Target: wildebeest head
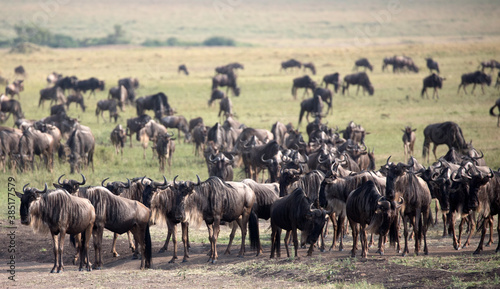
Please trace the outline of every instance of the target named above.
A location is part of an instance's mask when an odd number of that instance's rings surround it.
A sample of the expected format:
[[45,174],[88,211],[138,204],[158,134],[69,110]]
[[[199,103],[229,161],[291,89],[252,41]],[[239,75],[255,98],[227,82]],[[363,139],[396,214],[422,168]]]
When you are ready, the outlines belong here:
[[63,173],[58,179],[58,183],[53,183],[54,187],[63,189],[70,193],[71,194],[76,194],[78,191],[80,186],[84,185],[86,183],[86,179],[84,175],[82,174],[81,173],[82,178],[82,182],[79,182],[75,180],[70,179],[66,179],[62,182],[61,183],[61,179],[64,175]]
[[185,204],[185,200],[188,196],[194,192],[195,187],[200,185],[201,181],[198,175],[197,176],[198,183],[195,183],[190,181],[186,181],[176,182],[178,176],[174,177],[172,189],[176,192],[175,211],[175,222],[181,222],[186,219]]
[[47,192],[47,184],[45,184],[45,188],[42,192],[37,189],[32,187],[28,187],[29,184],[26,184],[23,188],[23,194],[16,191],[16,196],[20,198],[21,200],[20,214],[21,220],[21,224],[26,225],[31,225],[31,220],[30,207],[32,203],[38,199]]
[[409,163],[409,164],[400,163],[396,164],[389,162],[389,161],[391,157],[390,155],[386,162],[385,166],[387,170],[386,181],[386,195],[387,199],[391,201],[394,200],[395,196],[394,185],[396,178],[397,178],[403,175],[408,169],[412,168],[414,164],[413,162],[413,158],[411,156]]
[[127,177],[127,181],[129,181],[126,183],[119,181],[104,183],[110,178],[106,178],[101,182],[101,186],[104,187],[114,194],[116,195],[120,195],[123,191],[123,190],[128,189],[130,188],[131,182]]
[[307,236],[306,240],[306,244],[315,244],[318,239],[322,231],[326,221],[326,211],[322,209],[313,209],[313,205],[312,203],[306,216],[309,224],[308,225],[306,230],[303,230],[306,232]]
[[163,183],[152,181],[147,184],[145,183],[144,182],[145,176],[141,181],[142,185],[143,184],[144,188],[142,198],[142,202],[146,207],[151,208],[151,201],[153,196],[153,192],[157,190],[158,188],[163,189],[168,187],[169,185],[164,175],[163,177],[164,181]]
[[466,172],[462,174],[462,178],[466,178],[469,179],[469,193],[468,208],[471,210],[475,210],[479,205],[478,196],[478,192],[479,188],[489,182],[489,181],[494,175],[493,171],[490,168],[488,174],[484,173],[480,170],[470,161],[460,168]]
[[378,202],[373,216],[369,225],[367,226],[366,231],[370,233],[378,234],[382,236],[388,233],[390,226],[393,222],[398,216],[398,211],[404,201],[402,197],[400,197],[399,202],[389,201],[383,196]]

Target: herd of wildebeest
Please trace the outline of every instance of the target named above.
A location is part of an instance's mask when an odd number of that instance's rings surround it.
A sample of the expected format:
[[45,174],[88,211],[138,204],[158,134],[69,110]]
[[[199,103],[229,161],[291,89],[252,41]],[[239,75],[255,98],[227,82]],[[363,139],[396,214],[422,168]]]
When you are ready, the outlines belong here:
[[[170,170],[176,137],[166,129],[178,128],[178,139],[195,144],[195,157],[204,157],[210,178],[204,181],[165,180],[160,181],[140,176],[112,181],[105,179],[98,186],[86,186],[84,174],[81,181],[59,177],[53,189],[24,186],[22,193],[15,192],[21,200],[20,215],[22,224],[31,225],[35,231],[50,231],[54,242],[54,272],[63,271],[63,250],[65,234],[69,234],[77,249],[74,260],[80,259],[80,270],[91,270],[88,246],[92,235],[95,253],[93,268],[99,269],[103,265],[101,255],[103,229],[115,232],[112,254],[118,256],[115,246],[117,235],[127,232],[134,257],[141,256],[141,269],[152,267],[152,248],[149,226],[166,222],[169,232],[160,252],[166,251],[172,234],[173,250],[172,263],[177,259],[176,224],[181,224],[184,249],[183,262],[189,258],[189,226],[206,221],[211,246],[209,262],[216,263],[218,257],[216,245],[221,223],[232,224],[230,240],[225,253],[229,253],[236,230],[239,226],[242,235],[239,256],[244,256],[247,229],[251,246],[259,256],[263,251],[260,241],[258,219],[271,220],[271,257],[280,257],[281,230],[287,231],[284,241],[288,257],[291,233],[296,255],[299,245],[309,244],[308,257],[316,247],[323,252],[329,220],[333,225],[333,241],[330,248],[343,249],[343,239],[349,222],[353,239],[352,256],[356,256],[358,236],[361,242],[362,258],[367,258],[369,232],[379,236],[377,253],[383,254],[387,238],[403,256],[410,253],[408,241],[411,232],[414,239],[414,252],[428,254],[426,235],[429,226],[437,222],[439,206],[443,220],[443,236],[452,235],[454,249],[469,245],[469,239],[478,226],[481,230],[481,238],[475,254],[482,252],[486,233],[490,229],[488,244],[493,243],[493,216],[500,213],[500,172],[488,168],[481,154],[466,141],[458,124],[450,121],[428,125],[424,131],[423,159],[429,162],[431,142],[436,162],[425,168],[412,156],[416,130],[406,126],[403,131],[405,163],[392,163],[389,158],[381,168],[375,168],[374,152],[368,150],[365,141],[366,131],[362,126],[351,121],[344,130],[333,129],[322,122],[324,101],[330,112],[333,92],[327,86],[332,84],[336,93],[341,86],[343,94],[353,84],[373,95],[375,91],[365,70],[374,70],[367,58],[355,61],[355,68],[364,67],[365,71],[347,75],[341,80],[339,73],[324,75],[324,87],[319,86],[307,75],[293,79],[292,94],[295,99],[298,87],[313,91],[313,97],[302,101],[299,123],[306,112],[308,143],[304,141],[301,132],[291,124],[273,123],[271,130],[248,127],[236,120],[228,93],[230,88],[235,97],[240,95],[237,72],[243,65],[237,62],[216,68],[208,106],[220,99],[219,115],[224,121],[207,127],[200,116],[188,121],[169,105],[167,96],[163,92],[136,98],[137,78],[121,78],[116,86],[109,89],[109,98],[98,101],[95,114],[105,122],[103,111],[109,111],[109,122],[117,121],[118,113],[126,104],[135,106],[138,116],[127,120],[125,128],[119,124],[111,132],[110,139],[118,154],[122,154],[128,135],[131,148],[133,133],[144,149],[144,159],[149,141],[153,143],[153,157],[158,158],[162,173],[167,163]],[[53,72],[47,78],[48,86],[40,91],[39,108],[49,99],[51,115],[40,120],[25,119],[18,99],[23,89],[23,80],[17,80],[7,86],[1,100],[0,120],[4,122],[12,115],[18,128],[0,127],[0,156],[2,169],[23,172],[37,169],[35,156],[39,156],[48,170],[52,170],[55,154],[63,162],[68,162],[72,173],[92,169],[95,140],[91,129],[65,114],[72,102],[86,110],[83,94],[105,89],[104,81],[94,78],[83,80]],[[470,84],[491,85],[491,76],[483,72],[485,68],[500,69],[500,63],[492,60],[480,64],[481,70],[463,75],[458,90]],[[404,56],[384,57],[382,71],[392,64],[394,72],[419,72],[418,68],[411,58]],[[422,98],[428,88],[433,88],[435,96],[443,81],[437,62],[429,58],[426,65],[433,73],[423,80]],[[316,74],[315,65],[292,59],[281,63],[281,70],[305,68]],[[233,181],[233,168],[243,167],[246,179]],[[436,145],[446,144],[450,151],[444,156],[436,157]],[[463,225],[467,225],[468,237],[462,245],[461,239]],[[189,75],[186,65],[179,65],[178,72]],[[431,200],[436,199],[436,214],[431,213]],[[495,107],[500,108],[500,98],[489,112],[493,116]],[[455,231],[455,220],[460,220],[458,237]],[[14,72],[26,76],[21,65]],[[153,110],[154,118],[146,114],[146,110]],[[314,116],[314,121],[308,122],[309,113]],[[302,231],[300,243],[296,230]],[[500,85],[500,71],[495,86]],[[398,233],[402,221],[403,235]],[[404,237],[404,248],[400,241],[400,236]],[[226,93],[217,88],[226,86]]]

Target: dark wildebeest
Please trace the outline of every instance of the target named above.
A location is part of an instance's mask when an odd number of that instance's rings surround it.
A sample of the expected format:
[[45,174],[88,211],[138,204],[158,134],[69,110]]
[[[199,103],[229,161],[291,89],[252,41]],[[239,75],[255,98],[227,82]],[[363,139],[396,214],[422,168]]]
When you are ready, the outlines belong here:
[[13,129],[4,127],[0,127],[0,163],[3,169],[4,174],[6,172],[7,162],[13,172],[15,170],[17,161],[15,156],[17,156],[19,147],[19,141],[22,135],[22,131],[17,129]]
[[11,114],[13,115],[15,123],[17,120],[24,118],[24,115],[20,104],[18,100],[12,99],[8,99],[10,100],[5,100],[0,102],[0,112],[7,114],[6,118],[1,121],[3,122],[7,121]]
[[63,75],[56,72],[53,72],[49,74],[46,79],[48,87],[49,86],[55,84],[59,79],[63,78]]
[[136,105],[137,115],[139,116],[143,114],[145,110],[154,110],[155,118],[159,120],[164,115],[172,115],[172,109],[168,102],[168,97],[162,92],[156,94],[143,97],[141,97],[135,100]]
[[304,63],[303,66],[303,70],[306,71],[306,69],[309,69],[313,75],[316,75],[316,72],[315,65],[311,62],[307,63]]
[[481,67],[481,71],[485,72],[484,71],[485,68],[489,68],[491,69],[490,73],[491,72],[496,68],[500,69],[500,62],[497,61],[493,59],[489,60],[491,61],[485,61],[480,63],[478,67],[478,68]]
[[364,70],[369,69],[371,71],[373,71],[373,67],[370,63],[367,58],[362,58],[355,61],[355,65],[353,69],[353,70],[357,71],[359,67],[364,67]]
[[59,273],[64,270],[63,260],[64,242],[66,233],[72,235],[81,234],[82,243],[79,248],[80,262],[79,269],[81,272],[86,261],[86,270],[91,271],[88,246],[96,217],[95,209],[89,200],[73,196],[64,190],[60,189],[48,192],[46,183],[44,191],[40,191],[35,188],[29,188],[27,183],[23,188],[23,194],[16,191],[16,195],[21,199],[20,214],[22,225],[31,225],[34,231],[42,233],[50,232],[52,236],[54,257],[54,264],[51,273]]
[[328,88],[328,85],[331,84],[334,86],[334,90],[336,94],[340,85],[340,75],[337,71],[336,73],[325,75],[323,78],[322,83],[325,83],[325,88]]
[[[432,198],[427,184],[423,179],[419,177],[412,171],[413,165],[413,158],[410,159],[410,164],[398,163],[397,165],[393,163],[389,163],[390,156],[386,163],[387,170],[386,185],[386,198],[391,201],[401,197],[405,200],[401,210],[401,215],[403,219],[404,227],[405,247],[403,250],[403,256],[409,255],[408,240],[409,231],[408,226],[409,224],[413,225],[413,229],[415,242],[415,254],[418,256],[422,239],[423,237],[424,246],[423,251],[426,256],[428,252],[426,237],[428,226],[432,224],[432,214],[430,214],[430,207]],[[391,243],[397,242],[398,250],[400,249],[398,227],[398,223],[394,221],[389,234]]]
[[495,88],[500,88],[500,72],[499,70],[497,77],[496,84],[495,83]]
[[234,63],[230,63],[226,65],[217,67],[215,69],[216,74],[227,74],[234,73],[234,70],[237,69],[244,69],[244,67],[242,64],[235,62]]
[[63,93],[63,91],[60,87],[56,86],[48,88],[41,89],[40,91],[40,98],[38,106],[42,105],[42,108],[45,100],[50,100],[50,104],[60,102],[61,104],[65,104],[66,102],[66,98]]
[[84,103],[84,99],[82,94],[78,91],[74,92],[76,93],[67,96],[66,103],[68,110],[71,103],[76,103],[77,107],[79,104],[83,112],[85,112],[86,107]]
[[[481,238],[477,248],[473,254],[479,254],[483,249],[483,244],[487,226],[486,223],[489,219],[492,219],[494,215],[500,214],[500,174],[497,170],[484,186],[480,187],[479,191],[477,193],[478,200],[479,204],[479,208],[477,210],[483,220],[483,224],[480,226],[481,230]],[[495,251],[496,253],[500,252],[500,239],[497,246]],[[497,232],[500,236],[500,225],[497,225]],[[492,228],[490,226],[490,231]]]
[[481,88],[484,95],[484,84],[485,84],[490,87],[491,83],[491,76],[486,74],[485,73],[480,71],[476,71],[476,72],[464,74],[461,77],[461,82],[458,87],[457,93],[461,92],[459,91],[462,86],[465,93],[466,94],[467,94],[466,89],[465,89],[467,85],[472,84],[473,84],[473,88],[471,92],[472,94],[477,84],[481,85]]
[[[208,262],[216,263],[218,256],[216,245],[220,229],[220,221],[231,222],[236,221],[241,230],[241,247],[238,256],[243,256],[245,251],[245,242],[247,230],[247,225],[250,214],[255,201],[255,194],[247,185],[237,182],[225,182],[216,177],[211,177],[202,183],[198,176],[198,183],[189,182],[176,183],[174,180],[174,187],[178,192],[176,203],[175,219],[178,223],[187,221],[191,224],[199,222],[203,219],[207,225],[211,247],[210,256]],[[231,240],[226,250],[225,254],[230,254]],[[249,231],[256,230],[256,227],[249,226]],[[234,236],[234,232],[231,232],[230,241]],[[254,235],[250,232],[250,236]]]
[[232,103],[229,97],[226,97],[222,98],[219,104],[219,111],[218,116],[220,119],[221,115],[227,119],[227,118],[232,116],[234,115],[232,107]]
[[364,140],[366,135],[371,133],[370,132],[366,132],[364,128],[360,125],[355,124],[353,121],[350,121],[347,126],[345,130],[339,131],[343,134],[343,138],[347,140],[352,139],[355,144],[359,143],[364,144]]
[[443,80],[447,80],[444,78],[434,73],[431,74],[431,75],[424,78],[423,81],[423,87],[421,92],[421,96],[423,99],[425,93],[428,99],[427,87],[428,88],[433,88],[433,100],[435,95],[439,100],[438,89],[438,88],[441,89],[442,88]]
[[237,76],[233,73],[235,72],[231,72],[227,74],[221,74],[217,75],[212,78],[212,91],[216,90],[218,87],[222,87],[226,86],[226,95],[231,87],[234,96],[239,96],[240,94],[240,89],[237,84]]
[[212,140],[217,148],[222,150],[225,146],[226,145],[225,138],[225,131],[222,126],[218,121],[214,126],[209,129],[207,133],[207,137],[206,141],[208,142]]
[[70,77],[66,76],[56,81],[55,86],[59,87],[63,90],[63,94],[66,90],[70,89],[74,89],[73,90],[76,88],[76,84],[78,80],[76,76],[72,76]]
[[280,71],[285,70],[285,71],[289,68],[291,68],[293,70],[294,67],[297,67],[299,70],[302,66],[302,63],[294,59],[290,59],[290,60],[282,62],[281,65]]
[[189,74],[188,70],[185,64],[182,64],[178,66],[178,74],[182,72],[186,75],[190,75]]
[[93,157],[95,146],[95,139],[91,131],[88,127],[81,125],[77,125],[74,130],[71,134],[66,143],[66,147],[68,147],[70,151],[69,160],[71,173],[74,173],[75,171],[80,172],[81,166],[86,167],[91,164],[92,166],[92,172],[94,172],[94,168]]
[[425,58],[427,67],[430,70],[431,74],[433,70],[437,70],[435,71],[439,74],[440,72],[438,63],[431,58]]
[[385,237],[389,230],[391,224],[397,221],[399,208],[403,203],[401,199],[398,204],[392,200],[388,200],[385,196],[381,194],[374,182],[370,180],[366,182],[350,193],[346,201],[346,214],[352,228],[353,246],[351,253],[351,258],[356,256],[358,232],[360,231],[360,239],[362,250],[361,256],[364,260],[367,257],[368,247],[367,233],[378,234],[381,239]]
[[291,93],[295,100],[296,96],[297,88],[304,88],[305,90],[303,96],[307,94],[308,94],[308,88],[309,90],[310,88],[313,93],[317,85],[315,81],[312,80],[309,76],[310,75],[304,75],[304,76],[293,79],[293,83]]
[[129,78],[123,78],[118,80],[118,87],[123,86],[126,90],[127,94],[126,95],[126,99],[129,103],[133,103],[135,100],[135,91],[139,86],[139,82],[137,78],[127,77]]
[[126,133],[121,124],[119,124],[112,131],[110,136],[111,142],[115,148],[116,155],[120,152],[123,157],[123,148],[125,144],[126,140]]
[[23,76],[21,77],[26,77],[26,72],[23,66],[22,65],[18,65],[20,66],[15,67],[14,71],[16,75]]
[[151,117],[145,114],[142,115],[134,118],[127,119],[126,135],[130,137],[130,147],[132,147],[132,136],[135,132],[136,134],[136,138],[139,142],[140,137],[138,133],[151,119]]
[[[216,154],[210,154],[208,161],[212,164],[209,168],[209,176],[214,176],[218,177],[224,181],[233,181],[233,167],[232,167],[234,159],[233,155],[220,152]],[[227,156],[228,155],[230,156],[230,158]]]
[[323,107],[323,101],[322,101],[320,96],[318,95],[314,95],[313,97],[302,101],[300,105],[301,108],[299,116],[299,120],[298,125],[300,126],[304,112],[306,112],[306,119],[309,123],[308,117],[309,113],[311,113],[316,116],[321,116]]
[[41,119],[40,121],[49,124],[56,126],[60,131],[63,138],[66,139],[68,138],[70,134],[73,130],[75,125],[79,123],[77,119],[68,117],[66,114],[58,114],[56,115],[52,115]]
[[19,141],[18,147],[18,151],[20,155],[20,165],[21,171],[25,171],[30,164],[32,171],[34,168],[35,155],[39,155],[44,161],[46,167],[51,173],[53,168],[53,157],[54,139],[51,135],[47,133],[43,133],[37,130],[33,127],[28,127],[23,130],[23,134]]
[[152,254],[151,239],[149,229],[149,223],[151,211],[140,202],[117,196],[105,188],[100,186],[92,187],[79,187],[86,182],[84,176],[82,183],[72,180],[66,180],[62,183],[60,183],[61,176],[58,181],[54,186],[64,189],[73,195],[90,200],[95,209],[96,219],[92,233],[93,237],[95,256],[95,260],[94,269],[101,269],[102,264],[102,246],[103,230],[107,229],[115,233],[122,234],[131,230],[135,241],[141,247],[141,262],[140,269],[151,268],[152,264]]
[[191,133],[190,133],[187,121],[185,117],[181,115],[177,115],[179,116],[167,116],[163,117],[160,119],[160,123],[167,128],[177,128],[178,130],[178,137],[180,140],[180,132],[182,131],[184,134],[185,138],[185,142],[189,142],[191,139]]
[[423,154],[422,154],[424,161],[427,157],[427,162],[429,162],[429,152],[430,142],[434,143],[433,150],[433,154],[437,160],[436,149],[438,145],[442,144],[446,144],[448,147],[448,149],[455,148],[462,154],[467,154],[471,147],[471,145],[467,144],[463,136],[462,131],[458,124],[448,121],[449,122],[437,123],[428,125],[424,130]]
[[143,148],[143,157],[145,160],[146,156],[146,150],[148,146],[150,139],[153,143],[153,144],[152,148],[153,152],[152,158],[154,158],[156,150],[155,151],[158,135],[164,133],[165,134],[167,133],[167,129],[161,124],[153,120],[150,120],[138,133],[139,139]]
[[363,89],[363,96],[366,90],[370,94],[368,95],[373,95],[374,93],[374,89],[365,71],[353,74],[347,75],[344,78],[344,80],[342,88],[342,94],[344,94],[345,90],[347,90],[349,95],[349,85],[356,85],[358,86],[356,94],[357,95],[359,91],[360,85]]
[[191,119],[190,118],[188,129],[189,127],[189,131],[192,132],[194,128],[200,124],[201,124],[205,123],[203,122],[203,118],[201,117],[196,117]]
[[[490,115],[498,118],[497,121],[497,127],[500,127],[500,98],[496,100],[495,105],[491,107],[489,111]],[[497,106],[499,110],[499,114],[497,115],[495,115],[494,110]]]
[[89,97],[92,93],[95,97],[95,90],[100,89],[98,90],[103,91],[105,88],[105,82],[94,77],[84,80],[78,80],[76,83],[75,87],[75,91],[79,91],[85,93],[89,90],[91,91],[89,95]]
[[126,88],[122,85],[119,86],[110,88],[108,96],[108,98],[116,99],[121,111],[124,111],[123,105],[127,102],[128,98],[128,93]]
[[51,106],[50,111],[50,115],[66,114],[65,104],[57,104],[59,105],[55,105]]
[[296,258],[298,255],[298,244],[297,229],[301,230],[304,238],[306,236],[306,244],[310,244],[308,251],[307,256],[311,256],[313,251],[314,246],[320,235],[324,226],[326,218],[326,211],[321,209],[313,209],[313,204],[309,199],[301,188],[297,188],[290,194],[280,199],[275,201],[271,207],[271,226],[272,230],[271,237],[271,253],[270,258],[281,256],[280,249],[280,241],[282,229],[287,231],[284,241],[287,253],[287,257],[290,257],[288,246],[289,237],[291,232],[293,240]]
[[[314,95],[319,95],[321,98],[323,102],[327,103],[328,107],[326,114],[327,115],[330,111],[332,108],[332,91],[326,88],[318,87],[314,90]],[[333,111],[330,112],[333,113]]]
[[159,168],[160,172],[164,172],[165,168],[165,163],[168,162],[169,172],[170,172],[171,165],[173,153],[175,152],[175,141],[174,143],[175,138],[172,138],[173,134],[163,133],[157,134],[156,145],[156,151],[158,155],[159,163]]
[[115,121],[116,124],[117,120],[118,116],[119,116],[117,110],[117,103],[115,99],[103,99],[105,100],[100,100],[97,102],[95,114],[97,117],[98,124],[99,122],[99,114],[105,123],[106,122],[105,118],[103,116],[103,112],[107,110],[109,111],[109,121],[110,123],[113,117]]
[[212,90],[211,96],[208,102],[208,106],[211,107],[214,101],[218,99],[223,99],[225,97],[225,93],[218,89],[214,89],[216,90]]
[[402,128],[403,134],[402,138],[404,149],[404,157],[406,163],[411,155],[412,156],[414,152],[414,145],[416,138],[416,136],[415,131],[418,129],[413,129],[409,126],[406,126],[404,130]]
[[285,140],[287,136],[288,132],[287,128],[286,127],[284,124],[278,121],[272,125],[271,131],[273,135],[273,139],[281,146],[283,146],[285,144]]
[[24,90],[24,85],[23,81],[25,80],[16,80],[12,83],[7,85],[5,89],[5,94],[8,96],[14,97],[16,94],[20,99],[20,94],[18,94]]
[[203,152],[205,148],[205,145],[207,137],[207,127],[202,123],[193,128],[192,133],[193,142],[195,145],[195,156],[197,156],[200,154],[200,150]]

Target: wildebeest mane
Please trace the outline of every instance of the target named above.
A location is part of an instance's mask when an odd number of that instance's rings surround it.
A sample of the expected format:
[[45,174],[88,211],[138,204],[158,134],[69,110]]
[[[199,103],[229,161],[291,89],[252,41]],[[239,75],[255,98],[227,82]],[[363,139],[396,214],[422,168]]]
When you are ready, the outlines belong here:
[[175,205],[176,198],[175,191],[170,189],[171,188],[167,188],[162,190],[157,190],[153,195],[151,202],[151,211],[152,213],[151,222],[157,224],[165,224],[167,218],[172,219],[170,220],[175,220],[175,209],[176,203]]

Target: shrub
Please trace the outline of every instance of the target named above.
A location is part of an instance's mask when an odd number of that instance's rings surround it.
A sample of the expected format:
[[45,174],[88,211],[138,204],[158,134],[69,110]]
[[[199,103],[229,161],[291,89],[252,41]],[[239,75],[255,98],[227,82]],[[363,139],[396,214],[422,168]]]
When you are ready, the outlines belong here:
[[204,40],[202,44],[205,46],[236,46],[236,42],[231,38],[224,37],[220,36],[214,36]]

